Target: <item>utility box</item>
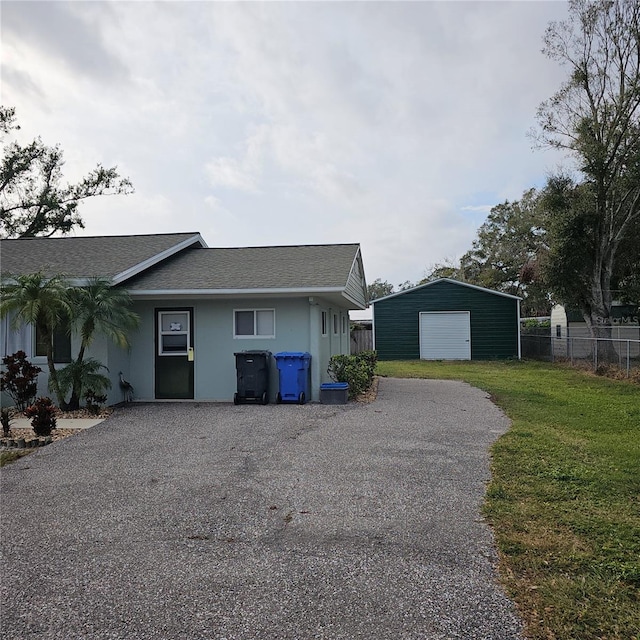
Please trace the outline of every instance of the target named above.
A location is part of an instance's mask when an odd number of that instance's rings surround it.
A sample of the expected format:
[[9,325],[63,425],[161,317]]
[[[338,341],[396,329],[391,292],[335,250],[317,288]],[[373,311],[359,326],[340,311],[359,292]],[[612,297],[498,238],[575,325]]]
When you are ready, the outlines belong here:
[[234,395],[234,404],[247,403],[245,402],[267,404],[269,400],[269,374],[271,351],[243,351],[234,354],[236,359],[237,391]]
[[279,390],[276,397],[277,403],[293,403],[304,404],[308,398],[309,392],[309,370],[311,355],[307,352],[281,352],[274,355],[279,373]]
[[338,382],[334,383],[322,383],[320,389],[320,402],[323,404],[330,404],[334,405],[339,404],[346,404],[348,400],[349,384],[345,382]]

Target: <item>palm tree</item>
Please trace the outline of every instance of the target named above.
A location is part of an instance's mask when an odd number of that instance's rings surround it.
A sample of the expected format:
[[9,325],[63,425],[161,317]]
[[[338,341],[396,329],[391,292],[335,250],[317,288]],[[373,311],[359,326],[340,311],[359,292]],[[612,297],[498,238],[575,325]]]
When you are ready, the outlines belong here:
[[69,285],[62,275],[47,277],[41,271],[33,274],[21,275],[6,279],[3,283],[0,295],[0,318],[12,314],[11,326],[15,329],[26,323],[35,327],[45,346],[49,372],[49,387],[56,396],[60,407],[65,408],[64,398],[61,392],[54,363],[53,340],[55,331],[63,325],[71,313],[68,297]]
[[[126,349],[130,346],[128,332],[139,326],[139,316],[130,309],[131,298],[125,290],[113,287],[109,279],[97,277],[89,280],[86,286],[69,289],[69,300],[72,307],[71,325],[80,335],[81,343],[77,358],[74,363],[76,372],[81,372],[86,349],[90,346],[97,333],[104,334],[118,346]],[[81,375],[75,375],[69,405],[70,409],[78,409],[83,389],[83,383]]]

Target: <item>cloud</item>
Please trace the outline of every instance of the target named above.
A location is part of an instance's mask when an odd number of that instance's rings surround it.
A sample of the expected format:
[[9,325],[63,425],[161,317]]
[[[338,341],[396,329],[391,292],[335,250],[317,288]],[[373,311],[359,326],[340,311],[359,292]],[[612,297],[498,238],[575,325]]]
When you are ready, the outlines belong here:
[[9,2],[2,4],[2,37],[15,42],[16,37],[29,47],[41,50],[44,54],[67,66],[70,71],[98,80],[110,80],[117,78],[121,83],[127,76],[125,65],[108,51],[108,45],[100,36],[95,23],[97,9],[101,21],[108,20],[110,15],[108,6],[98,3],[81,3],[38,1],[33,2]]
[[484,215],[500,201],[517,199],[524,189],[542,184],[547,166],[557,164],[557,155],[533,153],[525,132],[535,123],[536,106],[555,91],[564,72],[539,54],[546,22],[564,16],[566,3],[537,2],[299,3],[140,2],[44,3],[7,3],[2,8],[3,100],[16,107],[22,128],[52,144],[60,141],[68,162],[64,174],[83,175],[97,162],[118,165],[137,187],[134,197],[86,205],[87,232],[200,230],[210,244],[219,246],[321,242],[362,242],[367,276],[396,282],[420,280],[427,266],[468,251]]

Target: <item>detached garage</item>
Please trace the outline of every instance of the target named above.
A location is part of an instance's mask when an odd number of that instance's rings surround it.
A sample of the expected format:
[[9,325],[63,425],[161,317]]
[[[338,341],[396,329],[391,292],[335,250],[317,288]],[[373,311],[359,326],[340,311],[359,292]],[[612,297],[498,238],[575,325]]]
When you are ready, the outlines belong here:
[[519,297],[444,278],[423,285],[387,296],[373,301],[373,316],[375,348],[380,360],[478,360],[520,358],[520,336]]

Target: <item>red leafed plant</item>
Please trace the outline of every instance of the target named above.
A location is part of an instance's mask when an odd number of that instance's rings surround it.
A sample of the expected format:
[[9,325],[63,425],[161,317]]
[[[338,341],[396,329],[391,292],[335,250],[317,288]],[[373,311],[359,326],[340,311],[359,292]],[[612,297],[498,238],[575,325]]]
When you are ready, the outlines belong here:
[[24,413],[27,418],[32,418],[31,423],[36,435],[45,437],[50,435],[52,430],[56,428],[56,417],[57,409],[53,404],[49,397],[40,397],[31,405],[26,408]]

